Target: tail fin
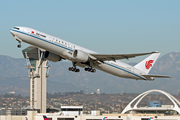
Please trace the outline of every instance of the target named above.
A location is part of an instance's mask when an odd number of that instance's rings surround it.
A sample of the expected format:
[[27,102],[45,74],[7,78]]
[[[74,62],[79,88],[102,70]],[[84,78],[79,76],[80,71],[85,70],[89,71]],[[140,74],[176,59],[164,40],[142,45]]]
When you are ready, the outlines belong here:
[[107,117],[105,117],[101,120],[107,120]]
[[151,69],[156,61],[160,54],[159,52],[156,53],[154,53],[146,58],[142,61],[136,65],[134,67],[146,73],[147,75]]
[[44,120],[49,120],[44,114],[43,116]]

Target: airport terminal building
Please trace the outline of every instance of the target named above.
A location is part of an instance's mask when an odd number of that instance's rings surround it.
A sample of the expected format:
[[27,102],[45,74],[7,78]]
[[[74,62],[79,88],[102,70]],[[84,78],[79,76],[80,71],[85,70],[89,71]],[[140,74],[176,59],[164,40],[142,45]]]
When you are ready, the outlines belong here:
[[[49,110],[49,113],[41,113],[40,114],[38,110],[31,109],[23,110],[15,110],[11,109],[7,110],[0,110],[0,120],[44,120],[43,116],[45,116],[50,120],[180,120],[180,102],[174,97],[168,93],[165,92],[160,90],[149,90],[139,95],[130,102],[122,112],[123,113],[109,114],[100,114],[100,110],[92,110],[90,114],[87,114],[83,113],[83,106],[61,106],[61,109],[55,109]],[[143,98],[147,95],[153,92],[158,92],[163,94],[166,96],[172,101],[173,105],[162,105],[160,101],[150,101],[150,106],[141,107],[139,106],[138,105]]]

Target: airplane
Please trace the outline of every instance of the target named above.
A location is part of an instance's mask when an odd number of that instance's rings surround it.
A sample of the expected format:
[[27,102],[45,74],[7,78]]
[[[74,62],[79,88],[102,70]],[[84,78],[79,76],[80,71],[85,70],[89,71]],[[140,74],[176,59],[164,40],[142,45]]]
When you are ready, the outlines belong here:
[[[95,52],[79,46],[77,45],[61,39],[42,32],[28,27],[17,26],[10,29],[10,33],[12,34],[14,39],[15,39],[20,43],[16,46],[19,48],[21,47],[21,42],[24,42],[36,47],[42,50],[42,56],[40,56],[50,61],[56,62],[59,61],[66,59],[72,61],[72,63],[73,67],[69,67],[69,71],[78,72],[81,70],[76,67],[78,66],[84,68],[84,70],[90,72],[95,73],[97,69],[113,75],[119,77],[138,80],[147,80],[152,81],[156,78],[170,78],[169,76],[148,74],[151,69],[156,61],[160,54],[159,52],[138,53],[134,54],[99,54]],[[137,56],[148,55],[148,54],[152,54],[146,58],[139,63],[134,66],[132,66],[118,60],[132,58]]]

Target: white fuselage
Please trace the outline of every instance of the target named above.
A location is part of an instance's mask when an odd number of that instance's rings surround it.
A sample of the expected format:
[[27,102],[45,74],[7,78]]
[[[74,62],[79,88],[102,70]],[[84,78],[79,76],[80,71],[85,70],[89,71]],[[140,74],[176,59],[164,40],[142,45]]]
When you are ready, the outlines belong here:
[[[10,29],[10,31],[13,35],[15,39],[16,39],[40,48],[58,55],[65,59],[67,59],[71,61],[74,61],[73,56],[69,55],[68,52],[72,52],[75,50],[80,50],[89,53],[97,53],[93,51],[92,51],[74,44],[58,38],[44,33],[34,29],[25,27],[19,27],[18,26],[19,30],[14,28]],[[143,72],[135,67],[119,61],[106,61],[104,62],[97,66],[98,65],[93,65],[92,67],[108,73],[119,77],[134,79],[139,80],[146,80],[146,78],[140,75],[144,73]],[[85,67],[83,63],[83,65],[79,63],[77,66],[84,67]]]

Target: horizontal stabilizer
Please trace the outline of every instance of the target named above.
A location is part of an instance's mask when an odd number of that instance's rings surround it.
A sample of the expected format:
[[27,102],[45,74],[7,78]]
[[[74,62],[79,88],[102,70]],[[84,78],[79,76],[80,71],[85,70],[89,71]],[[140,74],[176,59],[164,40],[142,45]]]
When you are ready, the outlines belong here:
[[147,78],[153,77],[156,78],[172,78],[169,76],[159,75],[155,75],[150,74],[146,75],[141,75]]

